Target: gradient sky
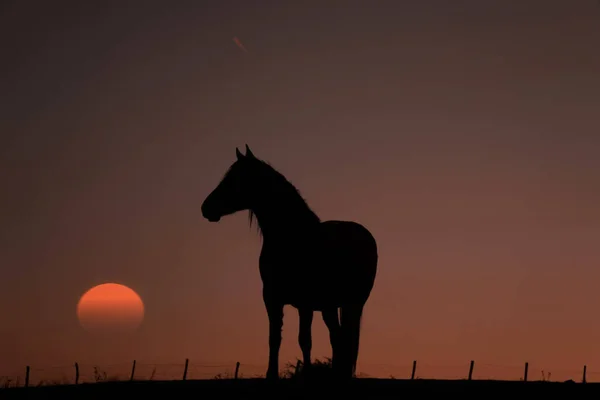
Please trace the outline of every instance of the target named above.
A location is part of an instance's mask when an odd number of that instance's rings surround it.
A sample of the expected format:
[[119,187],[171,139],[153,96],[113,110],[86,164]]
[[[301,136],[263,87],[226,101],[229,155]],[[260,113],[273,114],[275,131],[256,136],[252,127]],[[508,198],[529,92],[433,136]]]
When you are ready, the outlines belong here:
[[[364,314],[359,371],[404,374],[413,359],[434,365],[467,365],[468,361],[520,367],[526,360],[538,370],[600,370],[600,156],[600,4],[594,0],[271,1],[250,1],[156,2],[3,1],[0,7],[0,133],[0,185],[0,283],[0,371],[75,362],[106,363],[141,359],[159,362],[244,363],[267,366],[267,326],[258,271],[260,237],[248,227],[245,212],[212,224],[201,218],[200,205],[235,158],[235,147],[248,143],[258,157],[266,159],[292,181],[322,219],[348,219],[361,222],[374,233],[380,248],[379,275]],[[88,288],[104,282],[119,282],[136,290],[145,301],[146,319],[136,336],[100,342],[81,329],[76,318],[77,300]],[[281,363],[298,357],[296,310],[286,308]],[[313,356],[328,356],[331,348],[320,315],[315,316]],[[232,37],[238,36],[249,52],[237,48]]]

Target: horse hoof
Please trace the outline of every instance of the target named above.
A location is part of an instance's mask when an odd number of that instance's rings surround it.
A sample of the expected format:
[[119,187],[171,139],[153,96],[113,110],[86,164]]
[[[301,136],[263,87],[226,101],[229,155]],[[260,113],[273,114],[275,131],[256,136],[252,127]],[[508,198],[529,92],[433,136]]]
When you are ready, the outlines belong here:
[[301,371],[302,375],[305,376],[310,376],[313,370],[313,369],[310,364],[305,366],[304,366]]
[[277,381],[279,378],[278,373],[267,372],[266,376],[266,380],[271,381]]

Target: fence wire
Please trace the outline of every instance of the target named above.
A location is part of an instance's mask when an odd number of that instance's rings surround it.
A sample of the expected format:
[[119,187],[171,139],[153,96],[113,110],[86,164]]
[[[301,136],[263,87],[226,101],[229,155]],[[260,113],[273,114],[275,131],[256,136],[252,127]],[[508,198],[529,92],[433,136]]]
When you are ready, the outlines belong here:
[[[180,362],[168,363],[158,363],[135,361],[135,369],[132,361],[113,364],[85,364],[52,366],[42,367],[30,366],[28,379],[26,367],[7,375],[0,375],[0,387],[9,387],[24,386],[26,382],[30,386],[76,384],[74,383],[93,383],[109,381],[127,381],[132,379],[142,381],[152,380],[159,381],[185,379],[191,380],[212,379],[235,379],[236,364],[211,364],[188,362],[186,370],[186,360]],[[525,379],[525,365],[504,365],[474,362],[470,379],[477,380],[503,380],[516,381]],[[471,362],[467,361],[463,364],[441,365],[417,362],[414,371],[414,379],[468,379]],[[359,363],[357,377],[366,378],[409,379],[413,378],[413,361],[402,365],[386,364],[371,364]],[[583,366],[579,369],[545,369],[539,365],[528,364],[527,381],[561,381],[572,380],[578,382],[583,380]],[[265,377],[267,366],[241,362],[239,366],[237,379]],[[600,370],[593,371],[586,367],[586,382],[600,382]]]

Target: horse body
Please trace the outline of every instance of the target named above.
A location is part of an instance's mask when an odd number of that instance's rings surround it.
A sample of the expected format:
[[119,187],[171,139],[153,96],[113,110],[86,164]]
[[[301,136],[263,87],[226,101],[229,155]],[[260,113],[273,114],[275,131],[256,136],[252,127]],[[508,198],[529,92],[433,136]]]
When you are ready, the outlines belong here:
[[217,222],[222,216],[249,209],[251,222],[255,217],[263,237],[263,243],[259,259],[259,268],[263,286],[263,297],[269,320],[269,365],[266,378],[277,378],[284,305],[290,305],[298,309],[300,319],[298,340],[303,354],[305,368],[310,366],[310,356],[312,344],[311,329],[314,311],[320,311],[330,334],[333,368],[340,377],[351,378],[355,371],[358,354],[361,318],[363,309],[373,287],[377,269],[378,258],[376,241],[369,231],[359,223],[348,221],[321,221],[295,189],[284,177],[267,164],[255,158],[247,146],[245,157],[236,149],[237,159],[221,182],[206,199],[202,206],[203,215],[210,221]]
[[377,267],[377,248],[375,240],[368,230],[358,223],[347,221],[332,221],[321,222],[303,233],[304,237],[298,235],[269,237],[265,235],[259,262],[261,277],[266,290],[271,292],[284,304],[299,308],[307,308],[313,311],[322,311],[333,307],[338,308],[358,302],[364,304],[369,296],[373,285]]

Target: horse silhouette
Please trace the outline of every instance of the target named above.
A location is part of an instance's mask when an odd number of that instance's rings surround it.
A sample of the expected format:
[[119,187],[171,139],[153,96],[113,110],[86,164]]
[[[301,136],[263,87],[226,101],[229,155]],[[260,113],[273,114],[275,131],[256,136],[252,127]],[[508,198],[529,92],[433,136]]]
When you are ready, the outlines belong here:
[[266,379],[277,379],[279,371],[279,354],[283,323],[283,309],[286,304],[297,308],[299,315],[299,343],[303,356],[304,368],[310,368],[312,343],[311,330],[314,311],[320,311],[329,333],[332,350],[332,367],[335,376],[345,379],[352,378],[355,374],[358,356],[361,321],[364,306],[372,290],[377,270],[378,256],[376,241],[369,231],[359,223],[348,221],[322,221],[309,207],[298,191],[286,178],[267,163],[255,157],[247,145],[245,156],[236,148],[237,160],[232,164],[219,184],[208,196],[202,204],[202,214],[209,222],[218,222],[221,217],[248,209],[250,224],[255,220],[262,235],[262,248],[259,258],[259,268],[263,286],[263,299],[269,319],[269,360]]

